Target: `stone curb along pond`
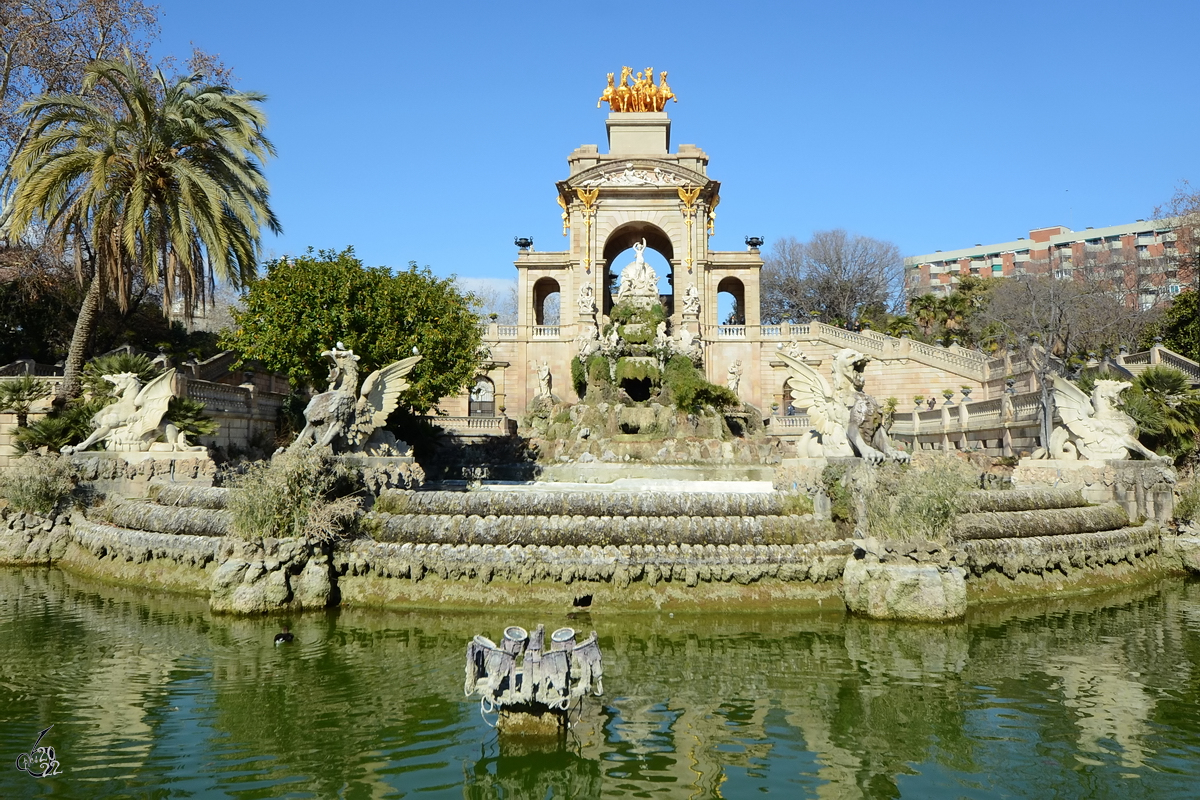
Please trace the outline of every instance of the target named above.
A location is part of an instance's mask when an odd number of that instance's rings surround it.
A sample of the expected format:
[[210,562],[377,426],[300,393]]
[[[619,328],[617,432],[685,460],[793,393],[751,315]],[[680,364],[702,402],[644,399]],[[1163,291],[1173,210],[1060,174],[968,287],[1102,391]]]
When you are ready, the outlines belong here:
[[321,547],[294,538],[247,541],[227,535],[226,489],[165,486],[150,500],[128,500],[97,510],[47,518],[0,508],[0,565],[50,565],[120,583],[206,595],[213,611],[248,614],[334,606],[586,606],[593,612],[648,609],[781,608],[844,602],[849,611],[875,618],[937,621],[961,618],[971,603],[1082,590],[1200,570],[1200,537],[1176,534],[1154,521],[1132,525],[1119,504],[1087,505],[1076,491],[1060,489],[973,492],[947,543],[836,538],[828,522],[789,513],[778,495],[588,492],[569,494],[409,492],[389,505],[406,513],[374,515],[376,537]]

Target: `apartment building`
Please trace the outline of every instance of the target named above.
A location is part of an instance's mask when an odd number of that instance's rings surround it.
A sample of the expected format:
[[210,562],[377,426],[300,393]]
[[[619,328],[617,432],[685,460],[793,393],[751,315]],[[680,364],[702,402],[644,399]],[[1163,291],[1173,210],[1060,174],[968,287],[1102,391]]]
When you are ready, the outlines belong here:
[[906,289],[910,297],[931,292],[946,294],[965,276],[1004,278],[1026,275],[1052,274],[1056,277],[1106,281],[1128,306],[1148,308],[1176,294],[1196,280],[1194,275],[1180,273],[1177,247],[1179,218],[1139,220],[1133,223],[1074,231],[1062,225],[1031,230],[1028,236],[1007,242],[943,251],[905,258]]

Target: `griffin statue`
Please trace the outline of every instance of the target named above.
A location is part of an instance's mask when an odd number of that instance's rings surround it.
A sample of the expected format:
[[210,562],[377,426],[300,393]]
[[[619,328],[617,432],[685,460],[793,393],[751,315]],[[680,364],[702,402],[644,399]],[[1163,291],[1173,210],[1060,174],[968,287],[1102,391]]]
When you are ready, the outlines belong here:
[[405,378],[422,357],[415,355],[382,368],[370,374],[359,391],[357,363],[360,358],[339,341],[333,349],[322,353],[332,361],[327,391],[313,396],[304,412],[306,425],[287,450],[294,452],[309,447],[331,447],[335,454],[350,453],[371,456],[397,456],[405,446],[382,427],[398,403],[400,394],[410,385]]
[[1173,459],[1158,455],[1136,440],[1137,426],[1133,419],[1118,408],[1119,395],[1132,385],[1127,382],[1103,379],[1096,380],[1090,398],[1071,382],[1058,376],[1052,376],[1054,400],[1062,423],[1051,431],[1046,455],[1051,459],[1074,460],[1081,457],[1087,460],[1126,460],[1132,452],[1154,462],[1170,463]]
[[785,352],[777,353],[788,369],[789,375],[786,384],[791,391],[795,407],[806,408],[812,430],[798,445],[801,457],[860,457],[872,464],[879,464],[888,459],[908,463],[910,455],[893,447],[883,424],[883,415],[875,399],[863,391],[864,382],[863,373],[870,357],[846,347],[833,358],[833,387],[807,363]]

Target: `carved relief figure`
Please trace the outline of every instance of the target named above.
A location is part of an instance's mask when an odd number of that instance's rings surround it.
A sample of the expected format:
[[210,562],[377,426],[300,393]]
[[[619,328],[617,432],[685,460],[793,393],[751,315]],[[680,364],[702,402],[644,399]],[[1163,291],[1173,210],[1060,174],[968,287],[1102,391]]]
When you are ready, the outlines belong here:
[[701,341],[698,335],[684,327],[680,332],[677,339],[676,350],[681,354],[693,357],[700,355],[701,351]]
[[663,349],[669,347],[670,338],[667,334],[667,324],[664,320],[657,324],[654,342],[654,348]]
[[684,292],[683,314],[689,316],[694,316],[698,317],[700,312],[700,297],[699,292],[695,284],[690,284]]
[[688,181],[684,178],[664,170],[660,167],[656,167],[652,170],[634,168],[633,163],[627,163],[623,170],[606,173],[596,178],[592,178],[581,182],[581,186],[635,186],[639,185],[662,186],[686,186]]
[[591,284],[585,284],[580,290],[578,301],[578,310],[580,318],[592,318],[597,309],[594,300],[594,290]]
[[886,459],[908,463],[911,456],[894,448],[883,425],[883,415],[876,400],[863,391],[864,382],[863,371],[869,362],[868,356],[846,347],[835,356],[832,369],[833,387],[808,365],[784,352],[779,353],[789,372],[786,387],[792,392],[793,404],[798,409],[806,408],[812,429],[809,437],[797,444],[801,453],[808,457],[827,457],[858,456],[872,464],[882,463]]
[[592,324],[587,324],[576,339],[579,357],[584,360],[597,352],[601,349],[601,344],[597,327]]
[[1137,426],[1133,419],[1118,408],[1119,394],[1132,385],[1127,382],[1108,380],[1096,380],[1091,399],[1071,382],[1055,375],[1053,379],[1054,401],[1064,426],[1056,426],[1050,435],[1049,458],[1073,460],[1079,457],[1089,460],[1126,460],[1132,452],[1148,460],[1169,463],[1173,459],[1158,455],[1140,443],[1136,438]]
[[[82,452],[99,441],[104,441],[107,450],[111,452],[180,451],[206,451],[206,447],[189,445],[183,432],[170,423],[162,419],[174,394],[173,390],[175,370],[171,369],[155,378],[143,387],[136,374],[129,372],[102,376],[120,393],[118,401],[103,408],[92,417],[93,432],[77,446],[65,446],[60,450],[64,454]],[[160,437],[166,441],[157,442]]]

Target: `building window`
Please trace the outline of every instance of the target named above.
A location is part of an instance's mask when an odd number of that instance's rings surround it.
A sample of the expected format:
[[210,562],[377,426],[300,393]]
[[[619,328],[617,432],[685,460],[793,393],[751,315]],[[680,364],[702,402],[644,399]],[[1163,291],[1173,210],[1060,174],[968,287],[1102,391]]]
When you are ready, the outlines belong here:
[[495,416],[495,390],[493,382],[485,376],[477,376],[475,386],[470,390],[468,416]]

